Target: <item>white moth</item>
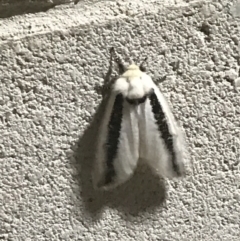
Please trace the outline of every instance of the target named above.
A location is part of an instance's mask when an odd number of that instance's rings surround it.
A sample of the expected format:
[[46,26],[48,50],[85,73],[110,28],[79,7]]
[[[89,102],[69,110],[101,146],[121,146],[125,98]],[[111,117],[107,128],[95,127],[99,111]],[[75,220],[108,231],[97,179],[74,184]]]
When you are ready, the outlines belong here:
[[146,74],[143,64],[146,60],[139,66],[133,64],[129,66],[126,69],[112,47],[111,53],[115,60],[119,64],[120,76],[112,85],[111,91],[104,117],[99,129],[97,146],[96,151],[96,159],[95,168],[93,172],[93,180],[95,188],[111,189],[125,182],[132,176],[140,158],[146,162],[160,176],[169,178],[181,176],[185,174],[184,156],[184,136],[174,117],[168,104],[163,95],[153,81],[150,76]]

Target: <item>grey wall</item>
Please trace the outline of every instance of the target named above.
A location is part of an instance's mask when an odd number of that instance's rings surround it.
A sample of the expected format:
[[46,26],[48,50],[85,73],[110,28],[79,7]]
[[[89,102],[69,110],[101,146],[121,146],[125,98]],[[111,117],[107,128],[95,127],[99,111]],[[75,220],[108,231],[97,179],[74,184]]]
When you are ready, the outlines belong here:
[[[118,1],[80,2],[76,4],[60,5],[45,12],[37,11],[31,14],[22,14],[0,19],[0,137],[0,237],[4,240],[166,240],[223,240],[230,241],[239,240],[240,208],[240,174],[239,167],[240,127],[239,116],[240,112],[239,93],[233,84],[239,76],[239,19],[235,11],[237,2],[232,8],[227,1],[127,1]],[[90,174],[92,166],[97,127],[105,104],[98,90],[108,69],[109,54],[108,49],[113,45],[123,57],[141,58],[149,55],[149,72],[153,78],[166,76],[166,80],[159,85],[172,107],[175,115],[183,126],[186,132],[189,155],[193,164],[192,171],[182,180],[160,180],[146,167],[139,167],[134,177],[121,187],[109,193],[96,192],[92,188]],[[172,63],[180,61],[179,69],[175,70]]]

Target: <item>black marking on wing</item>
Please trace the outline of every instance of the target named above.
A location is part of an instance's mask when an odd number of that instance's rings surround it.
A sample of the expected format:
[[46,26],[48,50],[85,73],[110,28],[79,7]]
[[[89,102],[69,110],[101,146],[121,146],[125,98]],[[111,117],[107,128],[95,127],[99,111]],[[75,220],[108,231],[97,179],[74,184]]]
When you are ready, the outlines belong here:
[[106,144],[107,162],[107,171],[105,175],[105,185],[106,185],[112,182],[114,177],[116,174],[113,163],[115,157],[116,157],[118,149],[119,139],[120,135],[121,127],[123,112],[123,96],[122,94],[118,94],[115,99],[110,119],[108,126],[108,135]]
[[141,104],[145,102],[148,95],[143,96],[142,98],[136,99],[132,99],[126,98],[126,100],[129,104],[133,105],[137,105]]
[[173,169],[178,176],[182,175],[181,174],[176,159],[176,154],[174,150],[173,143],[173,137],[170,132],[165,114],[154,91],[154,89],[149,96],[151,107],[152,105],[152,110],[154,114],[154,118],[155,118],[158,129],[161,134],[167,148],[171,154],[172,156],[172,163]]

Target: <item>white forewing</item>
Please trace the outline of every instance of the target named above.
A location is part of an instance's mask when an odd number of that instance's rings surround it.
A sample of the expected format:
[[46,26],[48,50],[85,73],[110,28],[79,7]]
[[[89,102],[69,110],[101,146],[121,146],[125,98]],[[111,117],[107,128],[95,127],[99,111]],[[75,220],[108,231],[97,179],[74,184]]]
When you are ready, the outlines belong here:
[[123,98],[123,105],[121,121],[121,127],[119,135],[118,144],[116,151],[116,156],[112,160],[108,160],[112,163],[112,167],[114,172],[109,177],[108,172],[109,166],[107,163],[107,161],[110,150],[106,144],[109,138],[109,125],[112,113],[114,111],[113,107],[116,96],[116,93],[112,93],[108,103],[102,124],[100,125],[99,134],[99,138],[97,144],[96,158],[96,162],[95,169],[93,173],[93,179],[95,187],[106,189],[112,188],[124,182],[130,178],[136,167],[139,156],[138,148],[139,144],[139,139],[138,120],[136,110],[133,106],[129,105]]
[[107,141],[108,135],[108,126],[111,115],[114,102],[116,95],[112,94],[109,97],[102,120],[98,128],[97,139],[96,147],[95,160],[94,166],[92,174],[93,182],[95,188],[100,188],[102,184],[103,185],[104,185],[105,179],[105,175],[107,167],[106,150],[105,146]]
[[124,103],[122,124],[119,141],[119,145],[117,155],[114,161],[114,165],[116,172],[116,177],[115,181],[117,184],[122,183],[128,179],[133,173],[137,165],[139,157],[139,153],[138,149],[139,145],[139,135],[138,122],[136,110],[133,106],[129,105],[125,100]]
[[164,115],[160,117],[165,119],[169,132],[168,138],[172,138],[172,150],[169,150],[166,144],[166,137],[163,133],[164,130],[159,129],[156,119],[154,115],[153,108],[149,98],[140,106],[139,124],[140,134],[140,157],[144,159],[157,173],[164,177],[168,177],[169,178],[183,174],[183,153],[182,151],[184,143],[182,141],[182,133],[176,122],[169,106],[165,98],[156,86],[152,81],[148,83],[151,84]]

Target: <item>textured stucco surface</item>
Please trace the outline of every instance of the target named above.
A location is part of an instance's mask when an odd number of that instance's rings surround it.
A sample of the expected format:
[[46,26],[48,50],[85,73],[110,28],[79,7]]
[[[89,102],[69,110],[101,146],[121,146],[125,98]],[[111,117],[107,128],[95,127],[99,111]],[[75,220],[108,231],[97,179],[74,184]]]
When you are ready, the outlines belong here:
[[[18,16],[0,20],[0,149],[0,238],[4,240],[130,240],[218,240],[235,241],[240,240],[240,177],[239,163],[240,151],[240,116],[239,92],[234,86],[234,82],[239,76],[239,17],[233,15],[229,1],[149,1],[134,1],[131,6],[130,1],[101,1],[90,4],[84,2],[51,10],[47,12]],[[173,107],[174,113],[185,129],[192,163],[192,172],[184,180],[159,180],[145,167],[139,167],[134,177],[121,187],[109,193],[96,192],[92,188],[90,175],[93,159],[96,132],[104,105],[98,86],[103,83],[103,75],[107,73],[109,56],[108,49],[114,45],[123,56],[137,58],[149,56],[149,71],[154,78],[166,76],[166,80],[159,86]],[[179,70],[173,67],[177,61],[179,61]]]

